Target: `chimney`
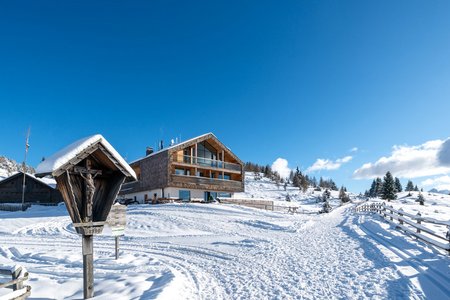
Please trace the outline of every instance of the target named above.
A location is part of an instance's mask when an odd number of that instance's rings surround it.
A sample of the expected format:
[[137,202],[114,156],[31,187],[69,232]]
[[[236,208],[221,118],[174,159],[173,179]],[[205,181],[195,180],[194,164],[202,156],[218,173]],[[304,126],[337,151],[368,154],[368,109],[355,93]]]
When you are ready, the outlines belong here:
[[153,153],[154,152],[152,147],[147,147],[146,150],[146,156],[147,156]]

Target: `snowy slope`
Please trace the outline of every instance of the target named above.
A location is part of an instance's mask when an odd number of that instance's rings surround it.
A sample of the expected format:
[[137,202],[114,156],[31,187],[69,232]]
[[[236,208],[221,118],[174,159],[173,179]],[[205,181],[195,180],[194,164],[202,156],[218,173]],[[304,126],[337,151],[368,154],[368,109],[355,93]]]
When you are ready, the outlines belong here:
[[[316,191],[312,188],[309,188],[304,194],[299,188],[295,187],[290,184],[286,186],[286,191],[284,188],[284,184],[277,184],[268,178],[264,177],[258,180],[255,180],[255,176],[253,172],[246,172],[245,177],[245,192],[241,193],[235,193],[234,197],[241,199],[259,199],[278,200],[278,205],[282,204],[279,202],[287,202],[287,195],[291,201],[290,204],[298,205],[303,212],[317,212],[322,209],[323,202],[318,202],[318,198],[322,196],[323,191]],[[340,205],[340,200],[338,199],[339,191],[331,191],[331,197],[330,202],[333,207],[336,207]],[[351,194],[349,195],[353,198],[356,196]]]
[[[338,208],[328,215],[294,215],[230,205],[210,204],[168,204],[164,205],[141,205],[129,206],[126,236],[122,238],[120,260],[113,260],[114,239],[107,232],[95,238],[95,299],[197,299],[425,299],[443,299],[450,294],[450,279],[439,274],[450,275],[449,258],[429,251],[424,244],[405,238],[384,222],[367,216],[352,213],[348,206]],[[81,299],[82,293],[81,238],[76,233],[63,206],[55,207],[33,207],[25,212],[0,212],[0,264],[21,264],[29,270],[32,299]],[[383,240],[379,242],[374,239],[380,233],[393,242],[394,247]]]
[[[8,177],[16,173],[17,172],[22,170],[22,168],[21,164],[20,164],[15,161],[4,156],[0,156],[0,180],[4,178]],[[34,168],[31,167],[27,165],[26,168],[28,173],[34,173]]]

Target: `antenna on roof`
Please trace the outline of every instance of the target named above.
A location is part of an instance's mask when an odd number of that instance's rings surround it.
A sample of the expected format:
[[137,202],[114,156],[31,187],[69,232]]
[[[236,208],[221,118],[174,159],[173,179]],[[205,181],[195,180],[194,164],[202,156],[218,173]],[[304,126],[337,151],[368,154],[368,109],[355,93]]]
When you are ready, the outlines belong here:
[[25,147],[25,153],[24,160],[22,166],[23,175],[22,194],[22,211],[24,211],[24,206],[25,190],[26,184],[25,186],[26,176],[26,166],[27,156],[28,150],[30,145],[29,144],[30,128],[29,126],[26,138]]

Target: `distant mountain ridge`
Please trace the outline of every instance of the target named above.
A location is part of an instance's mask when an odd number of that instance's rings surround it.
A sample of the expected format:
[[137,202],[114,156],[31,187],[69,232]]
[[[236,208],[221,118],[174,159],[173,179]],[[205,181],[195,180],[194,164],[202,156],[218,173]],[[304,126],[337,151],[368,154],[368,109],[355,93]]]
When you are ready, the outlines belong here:
[[[0,179],[8,177],[19,171],[22,171],[22,165],[21,163],[17,163],[15,160],[8,158],[4,156],[0,156]],[[35,174],[35,169],[32,167],[27,165],[26,168],[27,173]]]
[[436,188],[432,188],[434,189],[429,190],[429,192],[434,193],[444,194],[448,195],[450,194],[450,190],[437,190]]

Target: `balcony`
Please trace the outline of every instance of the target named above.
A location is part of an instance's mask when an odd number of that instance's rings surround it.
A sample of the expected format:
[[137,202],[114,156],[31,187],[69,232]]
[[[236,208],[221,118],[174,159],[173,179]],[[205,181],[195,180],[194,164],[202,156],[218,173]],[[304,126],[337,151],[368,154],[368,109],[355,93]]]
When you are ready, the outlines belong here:
[[171,180],[170,185],[179,187],[184,188],[200,189],[204,189],[212,191],[218,191],[239,192],[244,191],[243,184],[241,181],[227,180],[194,176],[183,175],[171,174]]
[[187,155],[181,156],[174,155],[172,161],[178,163],[189,165],[190,165],[207,168],[211,168],[224,169],[230,171],[234,171],[241,172],[241,165],[227,162],[200,157],[188,156]]

